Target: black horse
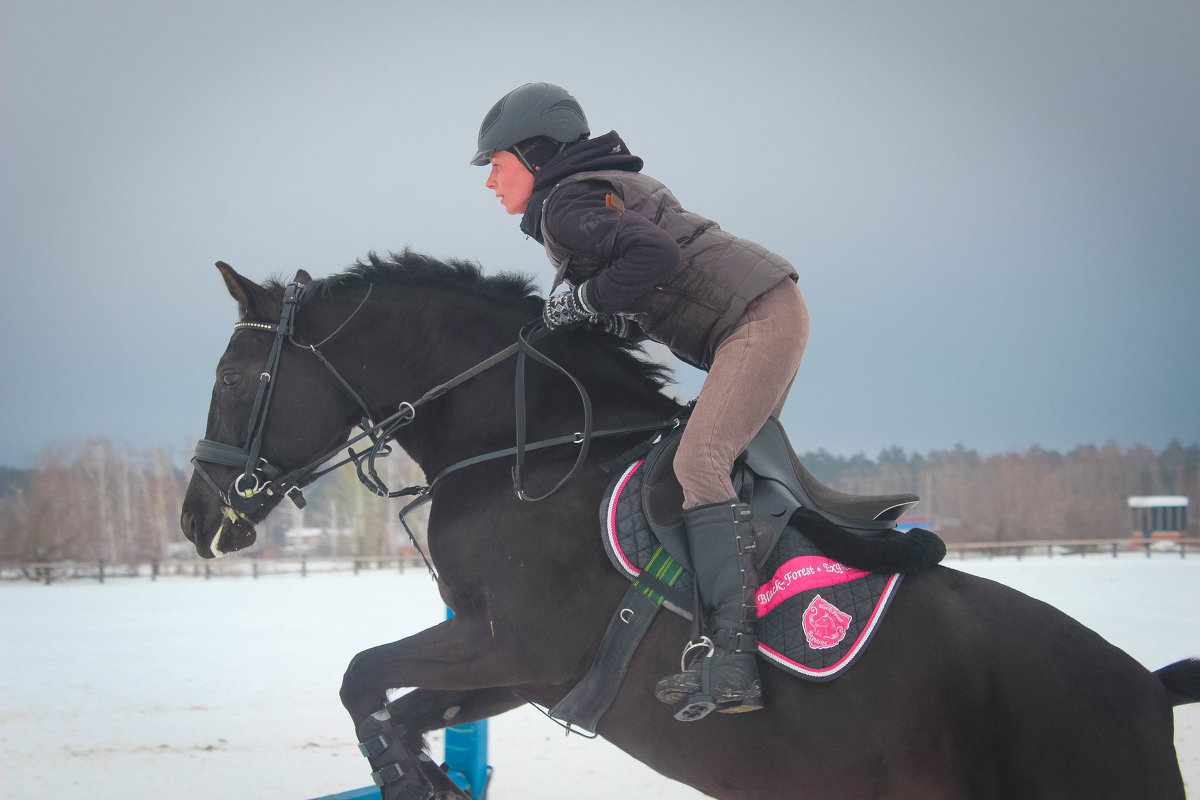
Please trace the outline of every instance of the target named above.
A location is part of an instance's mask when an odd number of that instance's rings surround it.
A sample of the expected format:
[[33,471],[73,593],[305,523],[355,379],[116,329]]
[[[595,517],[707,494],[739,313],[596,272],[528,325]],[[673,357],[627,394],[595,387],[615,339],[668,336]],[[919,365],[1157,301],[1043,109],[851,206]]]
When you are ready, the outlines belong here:
[[[1173,706],[1200,700],[1200,661],[1183,661],[1154,673],[1058,610],[1004,586],[940,566],[908,576],[872,644],[852,669],[830,683],[809,683],[766,666],[762,673],[766,710],[684,724],[652,696],[656,679],[676,670],[689,623],[674,614],[657,615],[618,694],[596,732],[663,774],[720,798],[1091,798],[1104,797],[1184,798],[1173,741]],[[278,283],[259,285],[218,264],[243,318],[219,363],[201,463],[184,499],[181,528],[204,558],[247,547],[255,541],[254,527],[284,496],[286,485],[312,476],[311,462],[339,449],[363,417],[394,422],[386,431],[431,477],[470,457],[512,447],[517,426],[512,360],[499,361],[447,391],[426,392],[506,349],[543,306],[527,279],[510,276],[484,277],[476,266],[408,254],[376,259],[307,286],[302,301]],[[646,436],[642,432],[595,439],[576,477],[543,502],[524,502],[513,493],[512,459],[487,460],[449,473],[435,482],[427,542],[452,619],[411,637],[359,653],[347,669],[340,694],[374,767],[397,762],[384,797],[462,797],[421,753],[424,732],[501,713],[528,701],[553,706],[584,675],[628,581],[610,566],[599,540],[596,508],[610,476],[598,467]],[[663,393],[664,375],[626,343],[587,331],[565,331],[545,337],[537,347],[567,368],[590,392],[597,429],[634,428],[669,419],[680,407]],[[580,431],[581,407],[573,385],[555,370],[529,365],[525,398],[530,442]],[[523,478],[528,493],[541,494],[572,468],[580,447],[568,444],[528,453]],[[393,686],[415,688],[380,713]],[[363,614],[397,613],[384,602]]]

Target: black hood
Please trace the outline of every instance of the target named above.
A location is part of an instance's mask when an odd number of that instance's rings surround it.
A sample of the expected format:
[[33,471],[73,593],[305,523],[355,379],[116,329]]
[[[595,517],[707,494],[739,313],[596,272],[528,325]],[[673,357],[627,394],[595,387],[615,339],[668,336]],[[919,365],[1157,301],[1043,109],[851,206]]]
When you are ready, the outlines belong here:
[[632,155],[615,130],[606,134],[579,142],[567,148],[560,154],[549,160],[538,172],[535,179],[534,189],[552,186],[565,177],[580,172],[602,170],[616,170],[640,172],[643,166],[642,159]]
[[604,170],[614,170],[640,172],[644,161],[639,157],[632,155],[620,136],[614,130],[606,134],[575,143],[547,162],[536,174],[533,193],[520,225],[521,231],[541,242],[540,222],[543,202],[551,189],[563,178],[581,172]]

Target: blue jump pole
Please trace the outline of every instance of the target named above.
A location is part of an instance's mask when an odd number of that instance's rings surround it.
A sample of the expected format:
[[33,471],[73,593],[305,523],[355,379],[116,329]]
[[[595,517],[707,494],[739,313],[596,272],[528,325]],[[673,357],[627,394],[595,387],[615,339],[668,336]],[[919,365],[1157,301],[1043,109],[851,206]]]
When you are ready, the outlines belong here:
[[380,800],[381,796],[380,789],[375,786],[371,786],[316,798],[315,800]]
[[[487,763],[487,719],[451,727],[445,729],[445,762],[448,775],[462,788],[469,792],[473,800],[486,800],[486,792],[491,770]],[[447,619],[453,618],[453,612],[447,607]]]

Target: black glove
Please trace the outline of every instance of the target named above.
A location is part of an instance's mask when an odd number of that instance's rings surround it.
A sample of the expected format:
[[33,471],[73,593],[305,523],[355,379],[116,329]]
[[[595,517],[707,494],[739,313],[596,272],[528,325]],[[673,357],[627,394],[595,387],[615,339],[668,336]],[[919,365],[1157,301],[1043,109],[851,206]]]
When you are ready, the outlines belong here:
[[547,299],[543,312],[543,321],[547,329],[551,330],[581,322],[588,322],[593,328],[616,336],[627,337],[632,333],[632,323],[626,318],[620,315],[597,312],[588,300],[589,283],[585,281],[573,289],[553,295]]
[[587,303],[585,291],[586,281],[573,289],[550,296],[545,303],[542,317],[546,328],[552,330],[575,323],[598,318],[599,314]]
[[630,319],[624,316],[616,314],[601,314],[594,318],[594,322],[593,327],[609,334],[623,338],[628,338],[633,334],[635,326]]

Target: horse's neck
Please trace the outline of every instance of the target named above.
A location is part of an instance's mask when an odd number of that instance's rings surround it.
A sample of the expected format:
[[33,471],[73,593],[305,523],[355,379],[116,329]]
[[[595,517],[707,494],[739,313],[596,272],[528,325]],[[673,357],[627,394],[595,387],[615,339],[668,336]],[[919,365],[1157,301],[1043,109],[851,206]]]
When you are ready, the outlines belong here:
[[[426,298],[418,313],[413,312],[411,295],[362,328],[372,337],[341,345],[355,372],[371,382],[369,403],[377,420],[393,413],[402,402],[416,402],[422,395],[509,347],[516,341],[521,319],[510,309],[499,309],[461,297],[445,315],[429,314],[444,305],[436,298]],[[583,421],[581,402],[568,381],[540,365],[527,364],[524,401],[518,401],[515,376],[516,358],[508,358],[417,409],[414,422],[398,431],[395,438],[429,477],[453,463],[515,444],[515,412],[526,405],[529,441],[580,431]],[[615,376],[592,394],[595,424],[615,428],[672,414],[670,399],[637,384],[630,376]],[[567,352],[564,365],[578,359],[578,354]],[[423,318],[419,331],[411,322]]]
[[[431,314],[447,305],[438,298],[414,297],[415,291],[407,297],[399,296],[377,310],[375,319],[365,319],[359,336],[349,336],[339,344],[339,362],[351,365],[345,379],[358,390],[352,373],[363,386],[362,395],[376,420],[388,418],[404,403],[416,403],[423,395],[506,348],[516,340],[517,323],[484,313],[463,301],[453,314]],[[513,363],[510,359],[462,383],[417,409],[413,422],[397,431],[395,438],[429,477],[448,464],[481,453],[480,446],[496,439],[498,429],[512,430]]]

